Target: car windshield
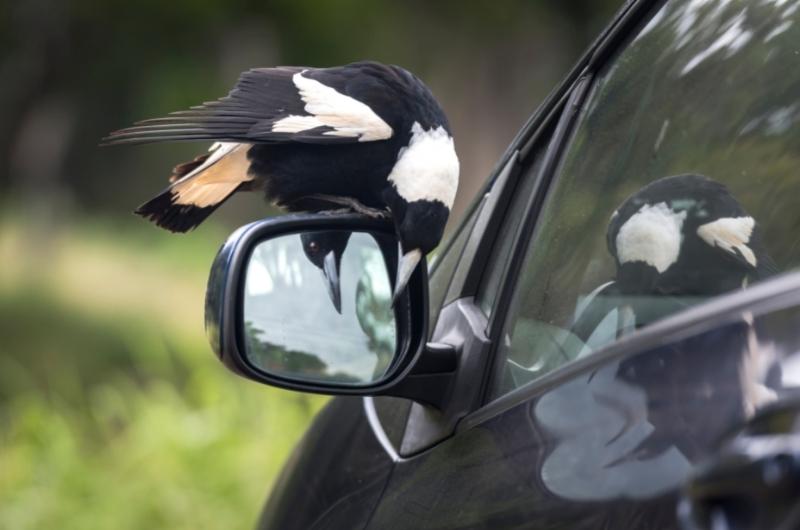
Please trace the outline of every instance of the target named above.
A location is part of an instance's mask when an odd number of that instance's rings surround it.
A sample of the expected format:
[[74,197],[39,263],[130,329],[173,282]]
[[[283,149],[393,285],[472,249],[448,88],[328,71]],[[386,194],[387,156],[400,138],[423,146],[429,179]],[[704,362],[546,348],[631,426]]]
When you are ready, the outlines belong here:
[[674,312],[714,296],[743,288],[800,264],[800,7],[800,0],[669,0],[596,78],[544,206],[526,256],[500,349],[506,361],[493,393],[501,394]]

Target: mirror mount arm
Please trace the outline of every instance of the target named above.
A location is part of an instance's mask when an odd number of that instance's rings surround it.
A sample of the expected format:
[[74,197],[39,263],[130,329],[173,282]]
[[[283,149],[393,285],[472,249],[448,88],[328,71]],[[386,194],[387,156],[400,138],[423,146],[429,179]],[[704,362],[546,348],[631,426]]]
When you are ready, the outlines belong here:
[[445,343],[426,343],[421,356],[411,372],[399,383],[386,391],[386,395],[405,398],[426,404],[440,410],[442,410],[450,395],[458,364],[458,351],[456,347]]

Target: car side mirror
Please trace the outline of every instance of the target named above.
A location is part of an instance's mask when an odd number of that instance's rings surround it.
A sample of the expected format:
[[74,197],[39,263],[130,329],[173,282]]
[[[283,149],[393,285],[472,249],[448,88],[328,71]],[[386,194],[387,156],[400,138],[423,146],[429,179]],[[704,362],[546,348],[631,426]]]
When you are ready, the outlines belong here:
[[261,383],[294,390],[337,395],[394,395],[408,398],[439,407],[447,396],[450,378],[456,367],[455,351],[445,345],[426,345],[428,317],[427,265],[423,257],[404,290],[392,304],[398,256],[398,243],[392,223],[359,215],[299,214],[267,219],[244,226],[232,234],[220,250],[212,266],[206,298],[206,330],[213,349],[222,362],[235,373]]

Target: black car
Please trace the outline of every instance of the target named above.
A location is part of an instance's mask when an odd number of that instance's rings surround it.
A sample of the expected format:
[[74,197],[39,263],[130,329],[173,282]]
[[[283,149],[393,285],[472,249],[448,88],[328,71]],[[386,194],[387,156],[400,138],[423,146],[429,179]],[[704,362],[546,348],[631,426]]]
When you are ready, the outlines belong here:
[[[239,229],[222,248],[212,269],[207,298],[207,329],[216,354],[234,372],[262,383],[302,391],[337,395],[319,415],[284,468],[263,511],[261,529],[489,529],[800,528],[800,272],[791,273],[800,263],[800,0],[643,0],[627,2],[607,29],[519,133],[458,228],[427,268],[419,266],[400,299],[391,304],[398,245],[390,223],[357,215],[294,215],[260,221]],[[318,253],[335,255],[339,278],[339,308],[326,288]]]

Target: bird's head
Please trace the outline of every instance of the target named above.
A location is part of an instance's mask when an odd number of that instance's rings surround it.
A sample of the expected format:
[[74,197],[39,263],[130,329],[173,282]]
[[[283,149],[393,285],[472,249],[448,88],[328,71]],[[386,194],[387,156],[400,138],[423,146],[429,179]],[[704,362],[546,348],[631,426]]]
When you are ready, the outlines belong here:
[[321,271],[328,294],[337,312],[341,313],[341,301],[340,278],[339,274],[342,258],[350,236],[350,232],[342,230],[305,232],[300,235],[303,250],[309,261]]
[[[754,242],[753,232],[755,223],[725,186],[704,176],[688,174],[662,178],[642,188],[625,200],[610,218],[607,234],[608,250],[616,260],[618,289],[625,294],[686,294],[709,290],[714,292],[728,289],[714,289],[714,285],[698,285],[708,278],[721,287],[741,283],[743,275],[755,270],[758,260],[752,248]],[[723,278],[726,274],[737,278]]]
[[441,240],[450,212],[449,208],[439,201],[421,200],[406,202],[401,200],[397,202],[395,208],[392,209],[396,232],[399,240],[399,255],[393,300],[396,300],[407,284],[412,274],[423,257],[436,248]]
[[397,300],[422,257],[433,250],[440,242],[457,192],[460,166],[447,120],[436,104],[434,114],[422,123],[415,120],[401,142],[407,145],[399,151],[396,162],[387,178],[389,185],[384,192],[384,199],[392,214],[400,244],[401,255],[399,259],[393,300]]

